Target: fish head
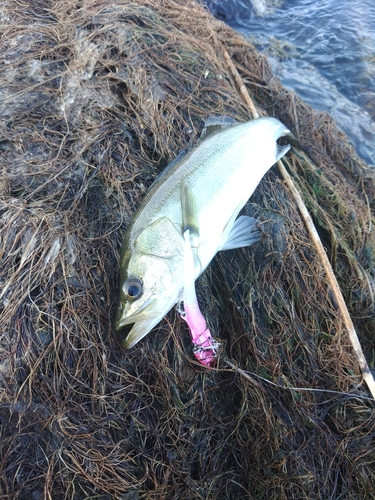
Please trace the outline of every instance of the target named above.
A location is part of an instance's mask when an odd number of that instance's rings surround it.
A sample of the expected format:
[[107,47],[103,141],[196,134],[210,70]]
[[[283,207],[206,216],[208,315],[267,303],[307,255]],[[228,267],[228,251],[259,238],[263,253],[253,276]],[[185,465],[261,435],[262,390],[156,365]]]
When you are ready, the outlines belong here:
[[182,280],[182,275],[184,252],[184,241],[181,233],[167,217],[161,217],[139,232],[134,239],[126,234],[122,251],[120,281],[120,298],[115,327],[117,331],[126,325],[135,323],[123,343],[123,347],[131,348],[149,332],[159,322],[178,300],[183,285]]

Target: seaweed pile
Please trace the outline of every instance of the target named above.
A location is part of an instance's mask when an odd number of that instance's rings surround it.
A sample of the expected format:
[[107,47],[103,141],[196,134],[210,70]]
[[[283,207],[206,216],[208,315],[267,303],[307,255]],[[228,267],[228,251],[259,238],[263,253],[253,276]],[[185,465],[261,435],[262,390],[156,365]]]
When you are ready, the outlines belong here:
[[[375,174],[357,155],[327,114],[313,111],[294,94],[285,90],[256,49],[194,1],[170,0],[109,1],[105,0],[5,0],[0,8],[1,23],[0,122],[1,195],[0,200],[0,422],[1,426],[0,497],[19,499],[248,499],[364,499],[375,497],[374,402],[363,383],[358,364],[319,259],[292,198],[276,167],[270,170],[244,210],[261,221],[262,240],[253,247],[219,254],[196,285],[203,314],[222,345],[218,366],[210,371],[194,363],[187,329],[175,310],[135,348],[124,352],[112,323],[116,307],[121,237],[144,193],[164,166],[185,147],[194,144],[208,115],[224,114],[242,121],[251,118],[222,53],[226,50],[261,113],[279,117],[293,132],[301,145],[288,155],[287,167],[310,210],[338,280],[370,366],[374,366],[375,314],[374,299],[375,265]],[[249,379],[235,367],[252,374]]]

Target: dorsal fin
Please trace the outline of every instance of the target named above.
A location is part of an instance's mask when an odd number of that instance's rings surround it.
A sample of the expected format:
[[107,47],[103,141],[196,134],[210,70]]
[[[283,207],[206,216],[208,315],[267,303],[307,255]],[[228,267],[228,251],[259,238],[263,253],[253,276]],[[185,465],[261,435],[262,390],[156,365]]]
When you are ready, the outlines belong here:
[[200,138],[200,140],[207,138],[210,135],[217,132],[231,127],[240,123],[236,120],[226,115],[214,116],[216,115],[210,115],[207,119],[204,125]]
[[186,155],[187,151],[186,149],[180,152],[157,176],[154,181],[151,185],[150,188],[154,186],[157,183],[161,181],[172,168],[175,165]]
[[[239,122],[232,118],[228,116],[222,115],[216,116],[211,114],[207,119],[198,142],[219,131],[223,130],[239,123]],[[173,167],[183,159],[189,151],[189,148],[182,150],[163,170],[162,170],[151,185],[150,188],[161,181]]]

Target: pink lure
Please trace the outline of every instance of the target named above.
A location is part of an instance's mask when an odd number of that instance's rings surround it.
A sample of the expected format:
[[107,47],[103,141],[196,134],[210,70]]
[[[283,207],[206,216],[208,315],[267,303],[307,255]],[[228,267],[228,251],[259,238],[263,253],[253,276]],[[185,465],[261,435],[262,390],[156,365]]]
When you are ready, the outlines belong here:
[[195,290],[194,273],[194,264],[191,246],[189,236],[189,230],[184,232],[185,246],[184,286],[183,297],[184,309],[181,313],[181,316],[187,323],[190,329],[191,336],[194,347],[193,352],[198,361],[205,366],[212,366],[216,356],[216,352],[218,345],[213,339],[211,333],[201,312],[198,304]]

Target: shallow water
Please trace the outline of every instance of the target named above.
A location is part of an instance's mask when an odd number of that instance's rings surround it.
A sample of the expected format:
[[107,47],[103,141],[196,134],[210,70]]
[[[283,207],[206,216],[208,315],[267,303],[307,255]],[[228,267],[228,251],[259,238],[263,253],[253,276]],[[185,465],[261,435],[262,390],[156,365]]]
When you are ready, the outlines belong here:
[[370,164],[375,164],[375,0],[344,0],[340,3],[336,0],[215,0],[206,2],[213,13],[249,39],[263,52],[269,56],[273,69],[285,87],[292,89],[315,109],[328,111],[342,130],[346,132],[359,155]]

